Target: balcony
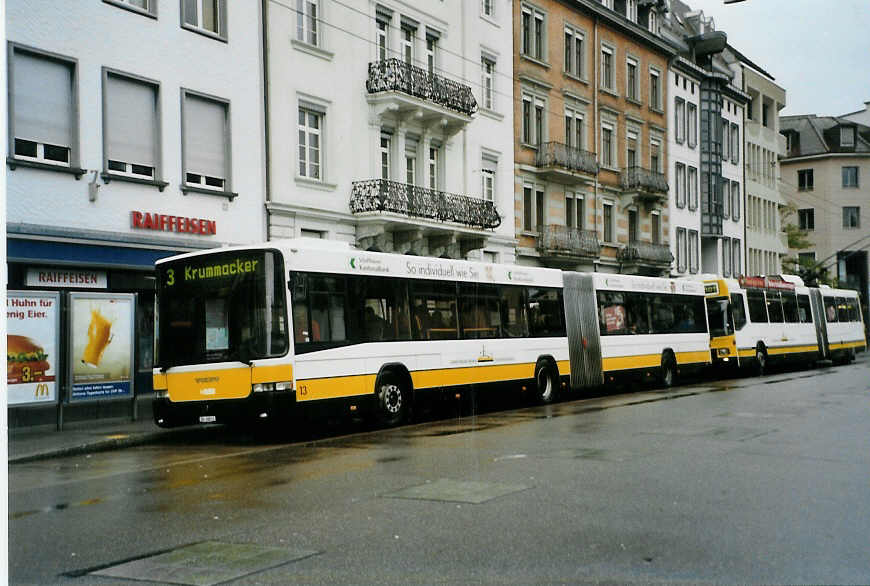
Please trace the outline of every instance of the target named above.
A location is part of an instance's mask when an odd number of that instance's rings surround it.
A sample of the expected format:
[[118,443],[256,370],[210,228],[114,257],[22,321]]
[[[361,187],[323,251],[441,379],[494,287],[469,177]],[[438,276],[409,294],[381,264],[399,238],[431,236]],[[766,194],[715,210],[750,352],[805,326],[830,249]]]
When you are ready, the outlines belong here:
[[539,227],[539,236],[537,246],[543,260],[556,265],[572,265],[583,259],[597,259],[600,254],[600,246],[596,231],[578,229],[562,225],[547,225]]
[[394,214],[401,217],[426,219],[441,222],[449,222],[479,229],[494,229],[500,225],[501,220],[493,202],[471,197],[439,191],[389,180],[375,179],[353,182],[350,203],[350,209],[353,214]]
[[648,205],[665,203],[669,187],[664,174],[636,166],[623,169],[621,173],[621,187],[624,193],[633,197],[635,201]]
[[535,165],[544,176],[551,181],[568,184],[576,183],[580,179],[588,179],[598,174],[599,168],[595,153],[572,147],[562,143],[554,142],[546,142],[539,145],[535,159]]
[[369,63],[366,85],[369,103],[380,108],[379,114],[390,113],[399,117],[413,115],[422,123],[438,122],[445,127],[452,126],[454,131],[471,121],[471,116],[477,112],[478,106],[470,87],[439,75],[430,73],[426,70],[406,63],[398,58],[391,58],[387,60]]
[[617,252],[617,258],[622,265],[623,273],[628,274],[635,274],[651,276],[667,276],[670,266],[674,259],[668,245],[637,241],[633,241]]

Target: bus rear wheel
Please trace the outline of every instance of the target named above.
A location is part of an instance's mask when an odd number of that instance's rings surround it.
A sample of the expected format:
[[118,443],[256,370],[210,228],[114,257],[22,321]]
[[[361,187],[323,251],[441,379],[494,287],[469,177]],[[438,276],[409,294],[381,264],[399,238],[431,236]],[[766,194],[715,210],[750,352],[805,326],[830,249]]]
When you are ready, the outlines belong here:
[[552,367],[545,361],[539,361],[535,368],[536,400],[541,403],[551,403],[556,399],[557,389],[557,378],[553,373]]
[[673,386],[676,379],[676,364],[674,358],[670,353],[666,353],[662,359],[661,372],[660,376],[662,385],[666,388],[669,388]]
[[376,388],[378,417],[381,423],[390,427],[401,424],[406,419],[409,409],[409,393],[400,377],[392,372],[385,372],[378,377]]
[[755,364],[755,370],[757,376],[762,376],[765,374],[767,366],[766,364],[767,360],[767,355],[765,349],[761,346],[756,347]]

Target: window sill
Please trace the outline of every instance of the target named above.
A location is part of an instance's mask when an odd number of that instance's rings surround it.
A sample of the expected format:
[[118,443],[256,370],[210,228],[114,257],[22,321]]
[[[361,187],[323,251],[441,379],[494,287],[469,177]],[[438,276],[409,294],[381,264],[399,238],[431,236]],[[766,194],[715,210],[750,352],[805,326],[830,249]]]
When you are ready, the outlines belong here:
[[687,143],[688,148],[693,149],[694,149],[697,147],[697,143]]
[[532,237],[537,238],[541,236],[540,232],[525,230],[524,230],[520,232],[522,236]]
[[602,93],[609,95],[615,98],[619,98],[620,94],[614,90],[603,86],[599,88],[599,92]]
[[493,110],[481,107],[478,112],[482,115],[486,116],[497,121],[503,121],[504,115],[500,113]]
[[530,149],[536,151],[538,150],[538,146],[530,143],[527,143],[521,142],[520,145],[523,148]]
[[334,57],[334,53],[326,50],[318,46],[293,38],[291,38],[291,44],[293,48],[300,51],[325,60],[328,61],[332,61]]
[[312,179],[297,175],[294,179],[296,184],[324,191],[334,191],[338,188],[336,184],[328,183],[324,181]]
[[103,2],[134,13],[151,18],[157,20],[157,15],[152,11],[141,9],[128,3],[117,0],[103,0]]
[[182,28],[189,31],[199,34],[204,36],[224,43],[228,43],[227,37],[215,33],[186,23],[182,23]]
[[192,193],[207,195],[211,195],[228,198],[231,201],[238,196],[238,193],[234,192],[210,189],[186,185],[180,185],[181,192],[185,195]]
[[140,178],[112,174],[104,171],[99,175],[106,185],[112,181],[118,181],[144,185],[156,186],[161,193],[169,183],[165,181]]
[[584,84],[588,86],[589,84],[589,80],[585,78],[568,71],[563,71],[563,75],[569,79]]
[[650,111],[657,114],[664,115],[664,111],[658,107],[656,106],[650,105],[649,108]]
[[542,67],[549,69],[551,65],[545,61],[539,59],[527,54],[521,53],[520,57]]
[[491,15],[481,14],[480,17],[483,20],[498,28],[500,28],[500,26],[496,20],[495,21],[494,15]]
[[22,167],[45,170],[71,174],[76,176],[76,180],[79,180],[83,174],[87,173],[87,170],[77,167],[56,165],[7,157],[7,164],[10,169],[14,171],[18,166]]
[[644,106],[643,105],[643,102],[635,98],[628,96],[624,99],[628,102],[640,107]]

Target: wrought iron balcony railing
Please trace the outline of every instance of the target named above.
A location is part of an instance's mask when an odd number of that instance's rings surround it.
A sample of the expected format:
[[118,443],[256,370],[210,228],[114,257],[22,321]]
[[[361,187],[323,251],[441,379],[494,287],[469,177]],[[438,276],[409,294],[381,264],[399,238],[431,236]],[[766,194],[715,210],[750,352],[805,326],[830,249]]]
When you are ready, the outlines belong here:
[[433,102],[439,105],[470,116],[478,110],[478,105],[469,86],[459,83],[436,74],[431,74],[424,69],[408,64],[397,58],[391,58],[387,60],[369,63],[366,87],[369,94],[387,91],[397,91]]
[[656,244],[638,241],[634,241],[629,243],[626,247],[618,251],[617,256],[618,260],[623,261],[665,263],[669,263],[673,261],[673,256],[668,245],[662,244]]
[[539,227],[538,249],[543,252],[560,253],[577,256],[585,256],[598,257],[600,253],[600,245],[596,231],[578,229],[562,225],[548,225]]
[[423,218],[447,222],[452,222],[485,229],[492,229],[500,226],[501,220],[493,202],[472,197],[444,192],[384,179],[369,180],[353,182],[350,203],[350,211],[355,214],[370,212],[390,212],[410,217]]
[[636,166],[623,169],[621,173],[621,185],[624,190],[640,190],[660,193],[664,195],[667,194],[669,188],[665,175],[661,173]]
[[536,155],[535,166],[542,167],[557,166],[572,171],[577,171],[592,174],[598,174],[599,168],[595,153],[572,147],[562,143],[554,142],[546,142],[539,145]]

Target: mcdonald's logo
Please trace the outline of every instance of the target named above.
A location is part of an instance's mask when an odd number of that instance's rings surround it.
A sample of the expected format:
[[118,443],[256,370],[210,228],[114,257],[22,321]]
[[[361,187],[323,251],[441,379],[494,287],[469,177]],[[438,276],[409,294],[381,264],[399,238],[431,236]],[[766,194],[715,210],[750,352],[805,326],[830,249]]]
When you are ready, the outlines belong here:
[[49,397],[49,386],[44,383],[40,383],[36,385],[35,394],[35,398],[44,397]]

